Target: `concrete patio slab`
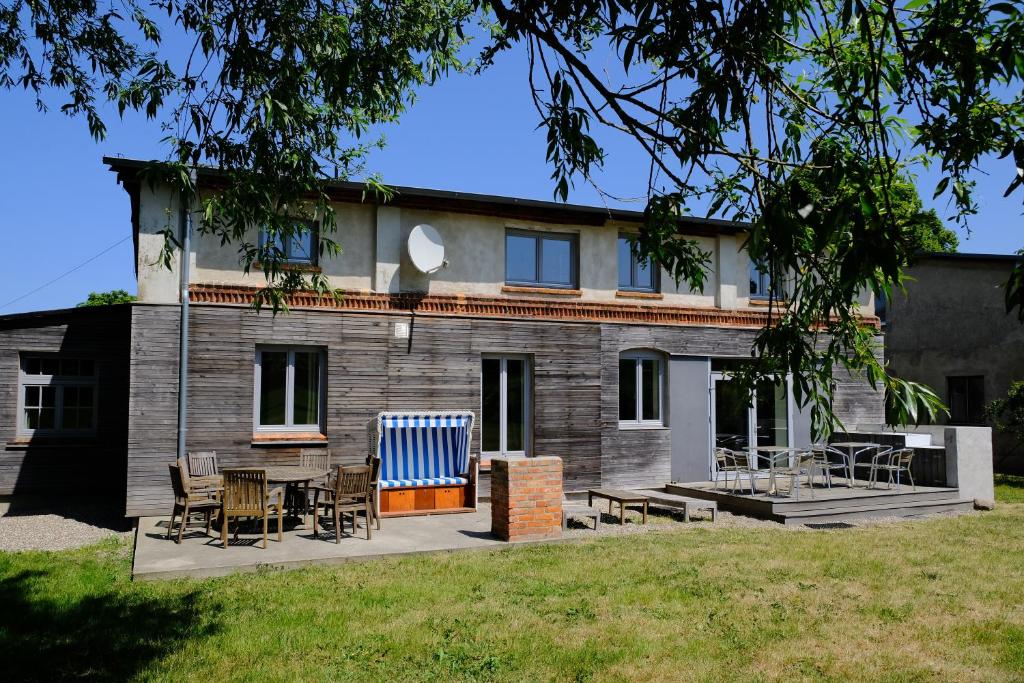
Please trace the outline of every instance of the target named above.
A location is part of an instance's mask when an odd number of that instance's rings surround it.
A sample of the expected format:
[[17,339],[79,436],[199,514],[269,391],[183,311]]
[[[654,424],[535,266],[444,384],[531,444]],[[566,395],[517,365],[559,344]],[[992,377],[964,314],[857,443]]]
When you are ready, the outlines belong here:
[[267,549],[261,549],[262,535],[242,532],[237,542],[229,537],[229,548],[222,548],[219,537],[206,537],[200,522],[193,522],[180,545],[166,538],[168,517],[149,517],[139,519],[133,563],[133,578],[143,580],[185,577],[202,578],[269,568],[290,568],[311,564],[327,564],[400,555],[509,546],[490,534],[491,519],[490,508],[482,504],[477,512],[383,519],[380,531],[373,529],[372,540],[366,540],[362,520],[355,536],[345,534],[338,545],[332,529],[321,529],[319,539],[314,538],[311,527],[299,527],[285,532],[283,542],[277,542],[273,523]]

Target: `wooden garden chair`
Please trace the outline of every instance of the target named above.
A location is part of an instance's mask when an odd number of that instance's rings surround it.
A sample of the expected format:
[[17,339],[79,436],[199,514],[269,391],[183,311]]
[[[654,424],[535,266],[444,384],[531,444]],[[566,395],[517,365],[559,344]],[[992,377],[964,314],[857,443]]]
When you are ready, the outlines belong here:
[[222,485],[223,479],[219,472],[216,451],[197,451],[187,453],[188,473],[195,487],[207,486],[214,488]]
[[[319,538],[319,511],[322,506],[326,512],[330,511],[333,517],[336,539],[336,543],[340,543],[344,512],[352,512],[352,534],[356,534],[357,514],[359,510],[363,510],[366,517],[367,540],[371,540],[371,529],[373,517],[370,506],[371,502],[371,488],[372,466],[358,466],[338,467],[336,476],[332,478],[331,485],[326,487],[316,487],[314,494],[314,536]],[[322,494],[325,500],[319,500]]]
[[174,504],[170,521],[168,527],[167,538],[170,539],[177,515],[181,514],[181,519],[178,529],[176,544],[181,543],[184,530],[192,513],[203,513],[205,517],[207,536],[210,532],[212,514],[220,509],[220,502],[205,493],[198,493],[190,491],[187,481],[187,472],[178,465],[168,464],[174,497]]
[[[278,542],[283,541],[284,492],[280,487],[268,491],[266,471],[262,469],[226,469],[223,474],[224,478],[224,488],[221,499],[222,526],[221,531],[223,546],[227,548],[229,523],[232,517],[263,518],[263,549],[267,547],[269,515],[273,512],[277,512]],[[236,522],[235,539],[238,539],[238,527]]]
[[[326,471],[331,470],[331,457],[329,449],[321,448],[302,448],[299,452],[299,467],[320,469]],[[306,524],[310,503],[309,492],[310,482],[303,482],[302,498],[303,516],[303,524]],[[328,477],[326,474],[322,479],[312,481],[312,486],[326,486]]]

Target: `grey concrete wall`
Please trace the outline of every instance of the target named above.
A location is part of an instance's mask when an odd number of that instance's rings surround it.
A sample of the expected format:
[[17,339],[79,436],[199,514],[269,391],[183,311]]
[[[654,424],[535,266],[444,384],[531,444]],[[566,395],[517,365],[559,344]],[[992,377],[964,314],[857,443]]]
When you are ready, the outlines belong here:
[[[889,304],[889,321],[885,335],[886,356],[891,368],[898,376],[927,384],[948,404],[947,376],[984,375],[984,402],[1004,396],[1012,381],[1024,379],[1024,327],[1012,316],[1005,314],[1003,285],[1013,265],[1005,259],[961,258],[932,258],[923,260],[907,271],[906,294],[897,294]],[[994,451],[998,468],[1020,469],[1024,462],[1019,451],[1015,452],[1012,441],[996,433],[993,439]]]
[[945,431],[946,467],[947,485],[959,487],[961,498],[974,500],[976,506],[984,508],[994,508],[994,488],[991,429],[987,427],[948,427]]

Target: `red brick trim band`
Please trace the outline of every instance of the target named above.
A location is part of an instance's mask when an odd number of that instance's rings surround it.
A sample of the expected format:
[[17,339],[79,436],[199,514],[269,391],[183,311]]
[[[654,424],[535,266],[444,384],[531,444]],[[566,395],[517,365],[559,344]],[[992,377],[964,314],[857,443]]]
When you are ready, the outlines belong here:
[[[319,296],[314,292],[303,291],[292,294],[288,299],[288,306],[294,309],[324,309],[358,312],[414,312],[421,315],[431,315],[528,319],[546,319],[581,322],[727,327],[759,329],[770,321],[766,310],[734,310],[642,304],[610,303],[536,299],[487,297],[456,295],[433,295],[409,293],[387,294],[350,291],[343,292],[340,300],[327,296]],[[198,284],[190,286],[190,301],[201,304],[251,305],[260,289],[255,287]],[[878,328],[878,318],[866,317],[864,323]]]

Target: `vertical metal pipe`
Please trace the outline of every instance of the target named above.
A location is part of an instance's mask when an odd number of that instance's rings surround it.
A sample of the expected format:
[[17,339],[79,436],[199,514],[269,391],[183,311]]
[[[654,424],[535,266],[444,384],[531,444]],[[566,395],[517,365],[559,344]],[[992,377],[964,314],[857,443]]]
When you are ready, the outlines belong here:
[[[177,457],[182,458],[186,456],[187,412],[188,402],[188,364],[189,342],[189,292],[192,216],[191,195],[182,190],[179,199],[181,241],[180,320],[178,404],[177,431]],[[194,169],[191,175],[192,191],[196,192],[196,175]]]

